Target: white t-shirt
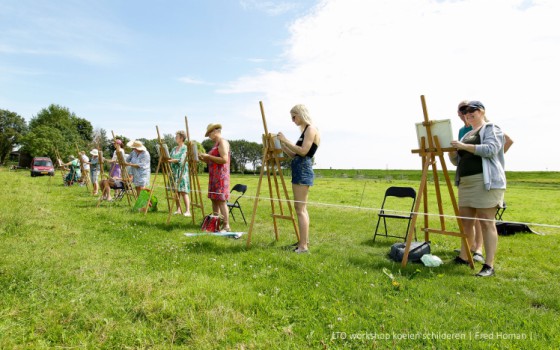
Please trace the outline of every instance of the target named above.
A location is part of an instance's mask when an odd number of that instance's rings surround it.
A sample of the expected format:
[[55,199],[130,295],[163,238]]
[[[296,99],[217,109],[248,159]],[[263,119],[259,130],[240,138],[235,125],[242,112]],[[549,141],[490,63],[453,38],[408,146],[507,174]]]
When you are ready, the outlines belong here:
[[90,169],[90,165],[85,162],[89,162],[89,158],[85,155],[82,155],[81,157],[83,164],[83,169],[87,171],[91,170]]

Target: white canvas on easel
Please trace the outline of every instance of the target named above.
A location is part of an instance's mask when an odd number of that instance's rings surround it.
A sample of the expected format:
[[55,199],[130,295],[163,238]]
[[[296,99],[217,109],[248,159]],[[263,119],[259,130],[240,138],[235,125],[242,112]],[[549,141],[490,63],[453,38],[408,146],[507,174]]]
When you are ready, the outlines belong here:
[[[451,141],[454,140],[451,125],[451,119],[445,119],[443,120],[433,120],[431,125],[431,129],[432,137],[438,136],[439,142],[442,148],[451,148]],[[416,130],[418,142],[418,147],[421,148],[421,141],[422,137],[427,137],[426,126],[421,123],[416,123]]]

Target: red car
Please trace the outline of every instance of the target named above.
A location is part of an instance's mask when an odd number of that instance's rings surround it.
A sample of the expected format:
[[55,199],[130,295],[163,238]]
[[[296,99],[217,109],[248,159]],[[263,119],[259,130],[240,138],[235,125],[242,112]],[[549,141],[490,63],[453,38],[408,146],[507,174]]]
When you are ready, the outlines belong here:
[[54,167],[52,161],[49,157],[36,157],[32,159],[31,168],[31,177],[39,176],[44,175],[54,176]]

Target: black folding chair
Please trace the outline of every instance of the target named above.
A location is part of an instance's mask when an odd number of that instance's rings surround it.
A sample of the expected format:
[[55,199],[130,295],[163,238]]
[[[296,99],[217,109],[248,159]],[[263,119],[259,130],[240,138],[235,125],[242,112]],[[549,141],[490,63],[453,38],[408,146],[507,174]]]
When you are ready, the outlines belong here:
[[247,223],[242,210],[239,200],[245,193],[247,189],[247,185],[237,184],[231,189],[230,193],[233,193],[233,191],[240,193],[237,198],[233,203],[227,202],[227,206],[229,207],[229,212],[233,219],[236,221],[232,211],[235,208],[239,209],[240,212],[246,225],[247,225]]
[[[378,214],[378,219],[373,240],[375,243],[376,235],[383,235],[383,233],[378,233],[379,227],[382,220],[385,232],[384,236],[387,237],[401,238],[406,240],[409,230],[416,198],[416,193],[414,189],[410,187],[400,187],[392,186],[386,190],[382,205],[379,213]],[[407,220],[407,227],[404,236],[390,235],[388,234],[386,218],[395,219]],[[392,200],[391,197],[402,198],[407,198],[412,200],[410,210],[402,209],[404,206],[401,200]],[[390,205],[398,205],[401,209],[394,208],[388,209],[384,208],[389,198]],[[416,238],[416,230],[415,232],[415,240]]]
[[507,208],[506,202],[504,200],[503,205],[500,209],[500,207],[497,208],[495,216],[495,220],[499,221],[503,221],[502,218],[502,216],[504,212]]

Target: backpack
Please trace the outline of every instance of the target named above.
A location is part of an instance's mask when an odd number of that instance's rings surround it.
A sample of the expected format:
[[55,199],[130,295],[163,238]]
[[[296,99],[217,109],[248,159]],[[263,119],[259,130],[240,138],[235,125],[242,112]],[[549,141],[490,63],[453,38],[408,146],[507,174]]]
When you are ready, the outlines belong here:
[[[426,254],[430,254],[431,251],[430,246],[430,241],[426,242],[412,242],[410,248],[408,257],[408,261],[413,262],[420,262],[421,257]],[[398,262],[402,261],[404,255],[405,247],[406,243],[396,243],[392,245],[389,253],[389,257],[393,260]]]
[[204,217],[201,227],[202,232],[219,232],[220,230],[222,218],[221,215],[208,214],[208,215]]
[[522,232],[537,233],[532,230],[525,224],[521,223],[506,222],[502,221],[497,221],[495,225],[498,233],[498,235],[512,235],[518,232]]

